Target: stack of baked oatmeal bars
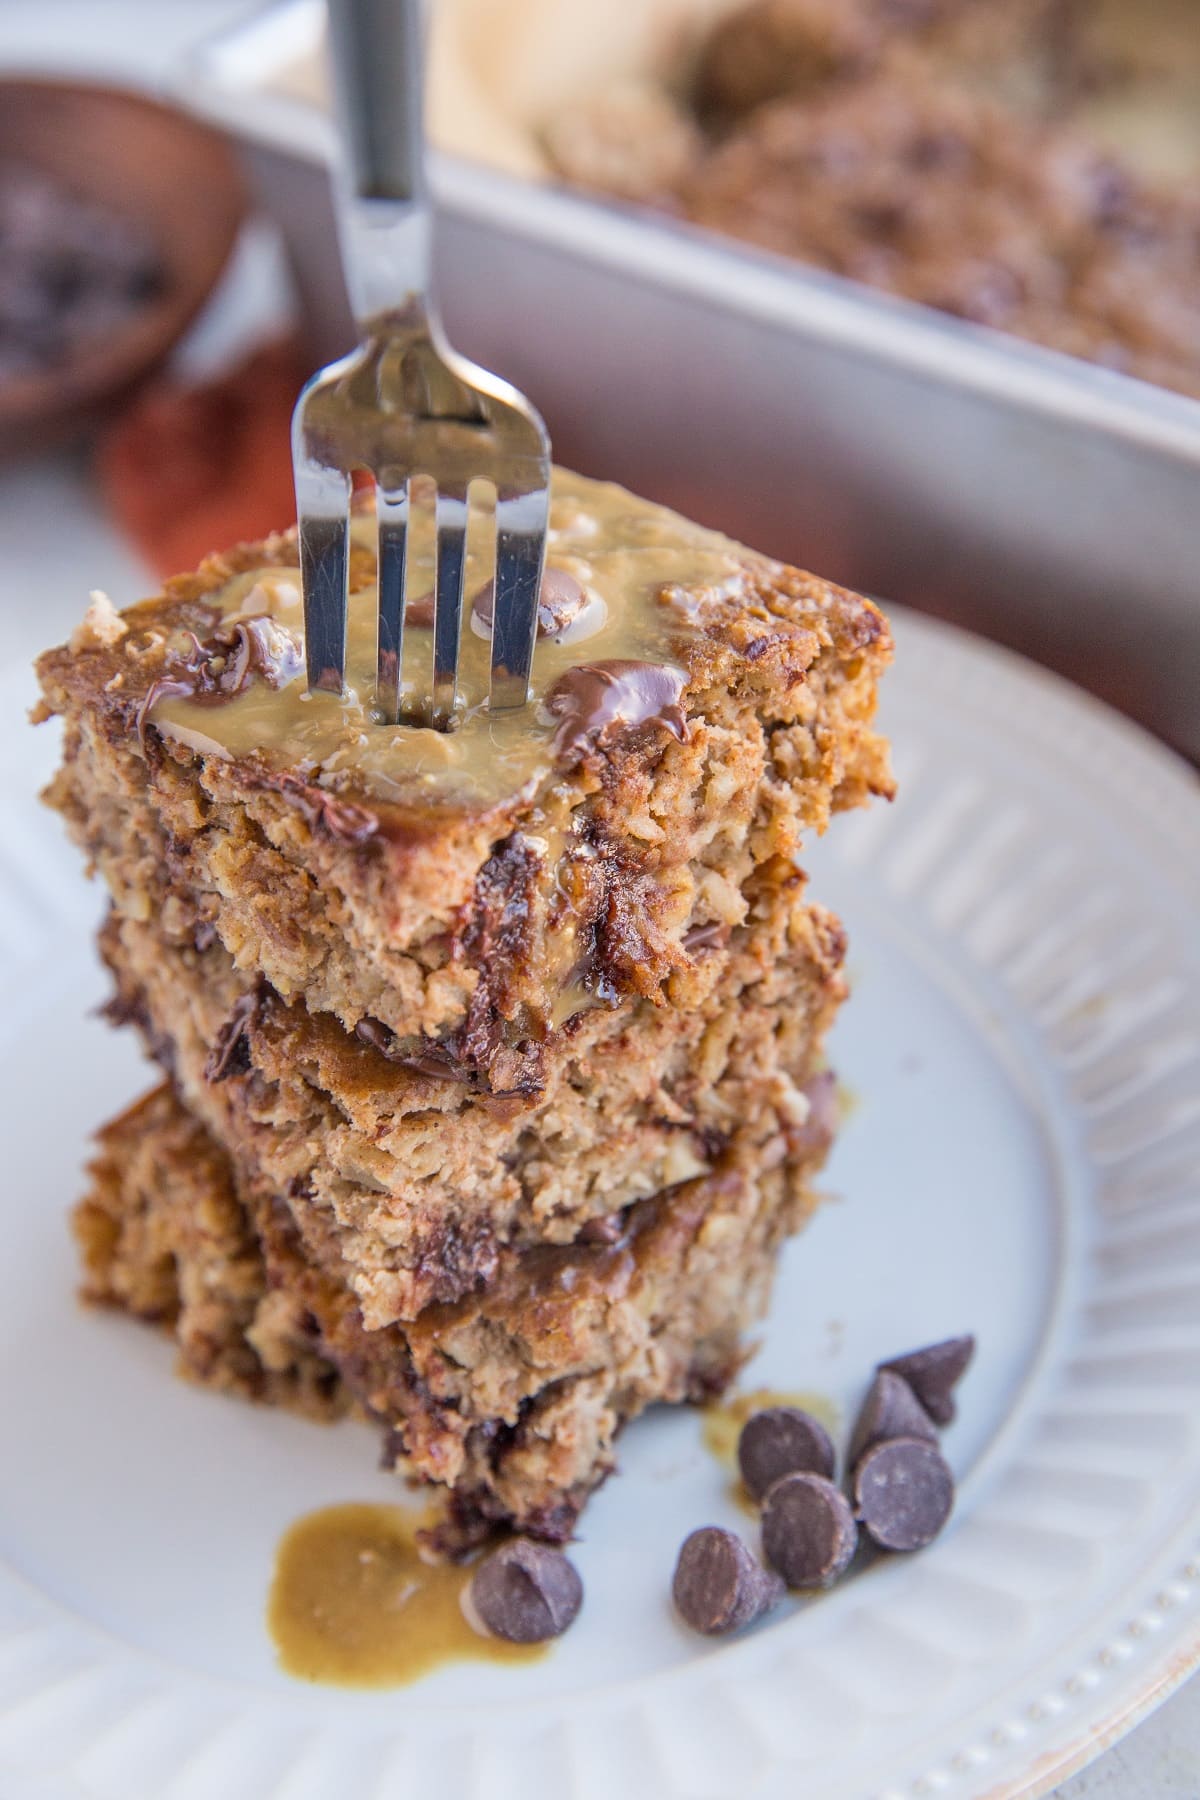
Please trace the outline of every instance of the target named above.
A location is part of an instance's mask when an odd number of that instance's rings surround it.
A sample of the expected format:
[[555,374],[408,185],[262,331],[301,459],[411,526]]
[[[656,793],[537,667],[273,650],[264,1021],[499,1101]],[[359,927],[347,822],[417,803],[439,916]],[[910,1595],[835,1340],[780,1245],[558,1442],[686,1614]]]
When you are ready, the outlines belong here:
[[[383,1427],[386,1458],[448,1492],[441,1547],[462,1550],[501,1523],[561,1541],[612,1462],[619,1427],[651,1402],[710,1397],[738,1368],[742,1329],[764,1310],[778,1247],[809,1213],[834,1114],[822,1040],[843,994],[841,925],[806,893],[801,844],[835,813],[891,790],[885,747],[872,730],[876,680],[891,651],[885,620],[869,602],[754,554],[612,487],[557,473],[531,706],[517,715],[486,710],[490,564],[471,550],[462,715],[451,733],[371,719],[375,619],[373,519],[355,522],[346,695],[307,694],[296,542],[290,533],[218,558],[121,615],[99,596],[72,641],[41,659],[44,710],[65,720],[65,758],[48,796],[107,883],[112,903],[99,942],[115,984],[112,1020],[136,1026],[165,1081],[100,1135],[91,1189],[75,1213],[89,1296],[172,1327],[186,1372],[211,1384],[322,1413],[353,1409]],[[429,648],[431,547],[410,550],[406,679],[417,689]]]

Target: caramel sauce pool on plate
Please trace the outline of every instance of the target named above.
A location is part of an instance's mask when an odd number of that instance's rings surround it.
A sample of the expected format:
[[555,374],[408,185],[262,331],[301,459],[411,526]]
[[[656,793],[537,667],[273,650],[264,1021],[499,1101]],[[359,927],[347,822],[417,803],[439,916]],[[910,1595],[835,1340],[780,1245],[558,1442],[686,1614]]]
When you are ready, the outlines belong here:
[[400,1507],[353,1502],[322,1509],[296,1520],[279,1543],[266,1621],[284,1671],[307,1681],[359,1688],[389,1687],[410,1683],[449,1663],[472,1660],[500,1663],[529,1663],[545,1657],[547,1645],[515,1645],[473,1632],[463,1614],[460,1600],[472,1574],[468,1567],[423,1562],[415,1538],[425,1519]]

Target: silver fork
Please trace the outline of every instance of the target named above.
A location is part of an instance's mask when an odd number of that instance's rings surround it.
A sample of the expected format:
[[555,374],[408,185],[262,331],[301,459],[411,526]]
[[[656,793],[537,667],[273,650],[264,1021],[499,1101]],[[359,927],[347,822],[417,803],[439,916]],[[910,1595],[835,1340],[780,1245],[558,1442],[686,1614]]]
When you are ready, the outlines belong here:
[[496,556],[489,703],[492,708],[520,707],[528,697],[549,504],[550,446],[542,419],[517,389],[459,355],[448,345],[430,294],[430,211],[424,168],[420,0],[328,0],[335,97],[346,161],[338,209],[342,256],[362,339],[356,351],[318,373],[303,390],[293,416],[292,439],[299,526],[309,688],[342,693],[345,681],[350,505],[353,471],[368,470],[376,482],[379,593],[375,711],[383,724],[399,721],[406,585],[406,557],[414,477],[430,477],[436,486],[433,650],[429,704],[412,708],[410,716],[447,729],[456,704],[470,482],[490,479],[496,491]]

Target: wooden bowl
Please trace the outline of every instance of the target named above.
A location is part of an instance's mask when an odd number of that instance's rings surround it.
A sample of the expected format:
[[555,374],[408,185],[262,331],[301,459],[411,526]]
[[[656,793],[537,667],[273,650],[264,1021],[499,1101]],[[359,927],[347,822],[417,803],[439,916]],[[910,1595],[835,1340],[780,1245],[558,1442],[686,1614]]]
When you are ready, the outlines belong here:
[[163,276],[159,291],[118,328],[81,345],[68,359],[47,369],[0,383],[0,456],[21,453],[70,437],[94,425],[124,394],[163,360],[214,288],[235,243],[245,211],[245,197],[233,155],[221,137],[178,112],[139,95],[98,86],[24,79],[0,81],[0,158],[20,160],[50,176],[71,192],[137,222],[155,241]]

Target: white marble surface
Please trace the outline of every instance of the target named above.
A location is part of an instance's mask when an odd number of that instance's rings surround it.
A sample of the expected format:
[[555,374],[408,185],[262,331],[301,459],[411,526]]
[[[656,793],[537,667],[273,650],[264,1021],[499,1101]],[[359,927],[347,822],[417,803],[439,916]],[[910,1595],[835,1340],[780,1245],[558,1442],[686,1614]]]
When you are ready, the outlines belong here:
[[[5,659],[24,664],[68,630],[86,603],[88,588],[102,587],[122,604],[144,591],[145,571],[102,514],[83,453],[66,453],[0,468],[0,568],[4,568]],[[181,52],[204,36],[255,9],[243,0],[40,0],[37,6],[0,0],[0,69],[58,69],[129,79],[156,88]],[[1054,1792],[1053,1800],[1200,1800],[1200,1681],[1190,1681],[1143,1724]],[[199,367],[218,359],[224,348],[252,334],[277,299],[270,249],[253,240],[188,347],[187,362]]]

